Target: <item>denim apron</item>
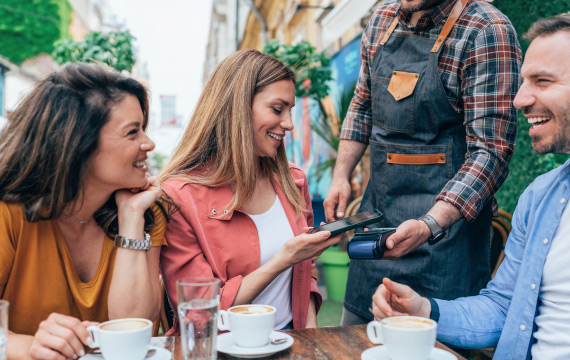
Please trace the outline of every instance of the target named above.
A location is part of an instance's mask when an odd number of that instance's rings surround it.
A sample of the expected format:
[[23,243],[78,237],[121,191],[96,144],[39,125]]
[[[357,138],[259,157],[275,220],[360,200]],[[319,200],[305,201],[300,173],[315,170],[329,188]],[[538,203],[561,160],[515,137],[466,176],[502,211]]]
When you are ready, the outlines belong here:
[[[382,227],[396,227],[406,220],[418,218],[428,212],[435,202],[435,198],[458,171],[465,161],[467,149],[463,111],[457,112],[449,101],[438,72],[438,59],[441,47],[468,0],[458,0],[437,40],[406,34],[392,34],[399,21],[397,15],[380,44],[371,65],[371,87],[373,123],[370,141],[370,158],[371,178],[364,195],[360,211],[378,209],[384,213]],[[448,228],[446,237],[432,247],[426,243],[411,253],[397,260],[354,260],[350,262],[345,304],[347,309],[365,318],[373,318],[369,310],[373,293],[384,277],[406,284],[424,296],[449,299],[477,294],[490,279],[489,251],[490,247],[491,201],[489,201],[473,224],[463,218]]]

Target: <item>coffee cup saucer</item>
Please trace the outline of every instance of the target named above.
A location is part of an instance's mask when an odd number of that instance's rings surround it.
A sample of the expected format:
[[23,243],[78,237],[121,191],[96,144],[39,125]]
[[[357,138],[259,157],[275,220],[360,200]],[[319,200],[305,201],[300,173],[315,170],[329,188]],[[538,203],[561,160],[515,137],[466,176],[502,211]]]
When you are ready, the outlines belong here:
[[[157,360],[171,360],[172,358],[172,353],[166,349],[153,346],[149,346],[149,349],[154,349],[157,351],[156,352],[152,357],[148,357],[148,359]],[[87,354],[87,355],[81,357],[79,360],[101,360],[104,358],[100,355]]]
[[270,339],[275,339],[286,338],[287,340],[283,343],[275,345],[269,343],[266,345],[261,347],[249,348],[241,347],[236,345],[231,332],[218,335],[217,340],[217,351],[227,354],[234,357],[247,358],[256,358],[269,356],[293,346],[294,340],[290,335],[282,332],[274,331],[270,335]]
[[[362,360],[390,360],[387,350],[385,346],[377,346],[375,347],[369,348],[362,352],[361,357]],[[457,357],[451,353],[442,349],[434,347],[428,359],[429,360],[457,360]]]

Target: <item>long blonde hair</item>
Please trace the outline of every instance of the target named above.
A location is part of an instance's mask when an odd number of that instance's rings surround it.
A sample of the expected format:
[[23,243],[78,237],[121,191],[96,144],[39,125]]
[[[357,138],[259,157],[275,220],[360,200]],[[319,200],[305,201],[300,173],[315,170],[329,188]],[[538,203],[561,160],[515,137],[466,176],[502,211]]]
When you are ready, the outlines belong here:
[[272,83],[283,80],[296,81],[293,71],[275,58],[251,49],[238,51],[227,58],[216,67],[207,82],[179,145],[170,160],[161,173],[161,181],[175,178],[212,187],[218,187],[234,184],[234,195],[227,210],[234,210],[249,200],[254,192],[259,167],[263,176],[271,176],[280,183],[288,199],[296,209],[298,216],[305,208],[305,203],[294,182],[287,159],[284,144],[280,145],[275,158],[264,157],[258,158],[255,147],[252,119],[252,105],[254,96]]

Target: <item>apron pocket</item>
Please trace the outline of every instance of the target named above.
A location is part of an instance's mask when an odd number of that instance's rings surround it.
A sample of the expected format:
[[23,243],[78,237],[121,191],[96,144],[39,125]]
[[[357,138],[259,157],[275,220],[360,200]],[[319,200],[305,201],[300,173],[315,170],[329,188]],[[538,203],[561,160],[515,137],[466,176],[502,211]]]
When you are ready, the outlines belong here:
[[393,72],[387,89],[397,102],[413,94],[414,90],[419,79],[419,73],[411,73],[399,71],[393,71]]

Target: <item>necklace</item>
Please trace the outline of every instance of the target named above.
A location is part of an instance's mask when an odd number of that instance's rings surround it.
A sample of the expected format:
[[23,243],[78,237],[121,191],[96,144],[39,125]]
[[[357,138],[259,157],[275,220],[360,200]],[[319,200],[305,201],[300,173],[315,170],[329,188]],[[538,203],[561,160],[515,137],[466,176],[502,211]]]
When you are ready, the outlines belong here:
[[92,222],[92,220],[82,220],[78,218],[74,215],[71,216],[81,224],[87,224]]

